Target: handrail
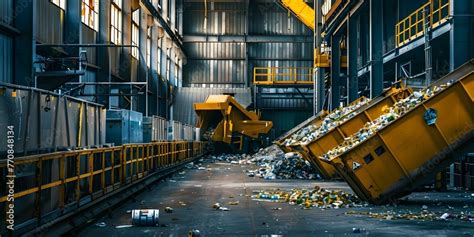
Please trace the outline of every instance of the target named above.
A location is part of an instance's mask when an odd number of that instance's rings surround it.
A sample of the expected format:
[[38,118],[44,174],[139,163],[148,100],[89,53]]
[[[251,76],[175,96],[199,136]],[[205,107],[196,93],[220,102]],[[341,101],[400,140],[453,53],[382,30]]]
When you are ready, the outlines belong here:
[[313,84],[313,69],[310,67],[254,67],[253,73],[254,77],[253,81],[255,85],[283,85],[306,84]]
[[[431,30],[439,26],[443,23],[447,21],[449,14],[450,0],[431,0],[424,4],[408,16],[400,21],[395,25],[395,37],[396,47],[400,47],[417,38],[424,34],[424,29],[426,22],[426,18],[428,18]],[[429,9],[429,16],[427,17],[425,14],[425,9]]]
[[[64,206],[75,205],[80,206],[83,198],[88,197],[90,201],[95,200],[108,194],[135,181],[169,168],[182,164],[204,154],[205,142],[175,141],[166,141],[142,144],[129,144],[113,147],[68,151],[27,156],[15,158],[15,167],[22,168],[34,167],[33,173],[27,175],[25,181],[35,185],[21,185],[24,189],[16,190],[14,197],[17,202],[22,202],[22,208],[30,206],[35,214],[26,218],[31,219],[36,218],[39,224],[43,213],[40,193],[47,190],[58,197],[58,203],[54,210],[64,210]],[[0,172],[7,173],[7,159],[0,160]],[[0,192],[0,204],[8,201],[8,193]],[[20,200],[31,197],[35,201]],[[17,179],[21,177],[22,173],[16,173]],[[47,173],[49,177],[44,177]]]

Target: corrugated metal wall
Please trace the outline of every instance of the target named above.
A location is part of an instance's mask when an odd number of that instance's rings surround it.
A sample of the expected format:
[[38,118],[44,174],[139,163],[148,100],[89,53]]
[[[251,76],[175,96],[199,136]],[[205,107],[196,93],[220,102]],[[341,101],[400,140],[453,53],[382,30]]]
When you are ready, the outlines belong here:
[[0,21],[3,22],[7,24],[11,24],[13,20],[13,0],[1,0],[0,3]]
[[235,99],[246,108],[251,102],[251,92],[250,88],[231,88],[227,89],[223,88],[195,88],[183,87],[178,89],[177,87],[175,103],[177,105],[173,107],[174,113],[173,119],[187,124],[196,125],[196,116],[193,105],[194,103],[203,102],[206,100],[209,95],[222,94],[234,94]]
[[[187,63],[184,67],[183,85],[190,88],[179,88],[175,102],[178,106],[174,108],[175,119],[188,123],[194,123],[196,118],[191,103],[204,101],[209,94],[220,92],[215,88],[228,88],[229,92],[238,90],[234,88],[241,88],[248,91],[246,100],[252,101],[252,95],[248,87],[253,77],[253,68],[273,66],[282,67],[312,67],[313,42],[293,42],[293,37],[288,37],[288,42],[282,42],[280,37],[277,42],[270,42],[273,36],[296,36],[302,38],[311,38],[313,32],[275,2],[266,0],[251,0],[247,9],[246,1],[220,2],[208,2],[208,14],[207,25],[205,26],[204,2],[185,1],[184,8],[184,36],[219,36],[223,35],[240,36],[249,35],[259,37],[269,37],[268,42],[185,42],[184,47],[187,54]],[[267,108],[274,108],[291,113],[287,108],[306,109],[308,104],[301,98],[291,98],[291,96],[282,96],[277,98],[265,99],[261,106]],[[264,114],[268,112],[266,118],[275,122],[277,133],[281,130],[289,128],[293,124],[285,122],[287,118],[280,113],[269,113],[272,111],[262,110]],[[312,112],[302,111],[290,119],[299,122],[308,117]],[[285,127],[277,125],[282,123]]]
[[[0,32],[0,82],[12,83],[13,81],[12,76],[13,78],[13,41],[11,37],[5,35]],[[9,25],[13,24],[13,0],[0,0],[0,22]]]
[[207,19],[206,30],[204,26],[205,20],[204,1],[200,2],[185,2],[184,9],[185,13],[183,30],[185,35],[188,34],[198,34],[221,35],[242,35],[245,33],[246,9],[245,2],[208,2],[207,8]]
[[[245,60],[246,44],[241,42],[232,42],[228,43],[214,42],[197,42],[195,43],[186,43],[184,47],[188,57],[187,63],[183,68],[183,86],[196,87],[220,87],[227,88],[231,87],[236,88],[245,86],[245,75],[246,71]],[[185,35],[245,35],[246,13],[246,9],[244,1],[240,2],[225,3],[219,2],[209,2],[207,6],[208,10],[207,15],[207,23],[204,27],[205,21],[204,2],[185,2],[184,7],[185,14],[183,30]]]
[[269,35],[311,35],[312,31],[303,24],[295,17],[293,15],[289,15],[287,11],[284,10],[273,1],[264,2],[260,1],[250,1],[249,14],[250,21],[249,22],[249,34],[256,34],[260,35],[264,34]]
[[[83,24],[82,23],[82,28],[81,43],[86,44],[93,44],[97,42],[97,32],[87,26]],[[87,59],[88,63],[96,65],[96,49],[94,48],[82,48],[82,50],[86,50],[87,52]]]
[[61,44],[63,41],[63,34],[64,10],[53,4],[48,0],[37,0],[37,20],[35,21],[36,27],[36,40],[42,43],[55,44]]

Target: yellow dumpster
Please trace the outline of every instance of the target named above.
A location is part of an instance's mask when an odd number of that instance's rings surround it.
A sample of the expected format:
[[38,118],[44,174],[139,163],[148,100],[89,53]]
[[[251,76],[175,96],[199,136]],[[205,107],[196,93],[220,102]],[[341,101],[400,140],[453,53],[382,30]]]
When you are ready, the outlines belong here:
[[412,94],[412,90],[401,84],[384,91],[382,95],[375,98],[366,105],[358,109],[354,113],[355,115],[312,141],[308,143],[302,143],[292,146],[292,149],[299,152],[310,161],[319,171],[325,178],[331,178],[336,175],[336,171],[334,167],[327,163],[320,161],[319,156],[321,156],[341,143],[347,138],[363,127],[366,123],[377,119],[380,115],[384,114],[386,110],[397,102],[407,97]]
[[284,152],[291,152],[290,146],[287,146],[287,139],[289,139],[295,134],[299,132],[304,128],[311,125],[319,126],[323,118],[327,115],[327,111],[323,110],[322,111],[306,120],[282,135],[274,141],[274,145],[275,144],[281,148]]
[[[474,127],[474,61],[471,61],[442,79],[428,87],[429,91],[424,91],[428,96],[423,95],[420,102],[398,112],[398,116],[392,116],[388,123],[374,130],[372,135],[361,139],[359,143],[353,143],[343,149],[334,149],[320,159],[332,164],[360,198],[371,203],[380,204],[405,195],[428,180],[434,177],[436,173],[446,168],[453,160],[456,154],[463,154],[467,148],[473,149]],[[365,130],[361,129],[357,134],[364,134]],[[326,156],[331,153],[336,155],[330,157]]]

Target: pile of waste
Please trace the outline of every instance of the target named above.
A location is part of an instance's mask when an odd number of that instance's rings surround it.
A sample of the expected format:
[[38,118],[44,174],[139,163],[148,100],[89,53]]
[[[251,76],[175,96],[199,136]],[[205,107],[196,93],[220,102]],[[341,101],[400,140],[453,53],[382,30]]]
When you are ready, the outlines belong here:
[[474,223],[474,215],[466,212],[461,212],[457,214],[453,213],[441,212],[434,212],[426,210],[419,211],[421,212],[399,211],[376,212],[360,211],[349,211],[344,214],[348,215],[352,215],[367,216],[373,218],[387,220],[419,220],[423,221],[444,220],[451,220],[449,219],[455,220],[468,221]]
[[301,129],[290,137],[286,139],[283,143],[286,146],[301,144],[305,145],[315,140],[325,134],[330,130],[353,117],[356,115],[355,110],[356,110],[369,102],[371,100],[364,97],[363,96],[360,100],[345,107],[341,107],[335,110],[324,118],[321,124],[315,125],[313,124]]
[[415,92],[408,97],[395,103],[392,107],[386,109],[382,115],[378,118],[371,122],[367,122],[360,130],[353,135],[346,138],[344,142],[339,145],[319,158],[328,160],[332,158],[340,155],[354,147],[364,141],[395,120],[406,113],[410,110],[431,97],[445,88],[452,83],[449,82],[440,86],[435,86],[431,89],[430,87],[419,92]]
[[254,191],[255,195],[252,196],[253,200],[260,201],[286,202],[292,205],[298,205],[304,208],[309,208],[313,207],[322,208],[339,208],[362,207],[363,203],[355,195],[337,190],[329,190],[318,187],[320,186],[316,186],[312,189],[293,189],[289,191],[276,190],[272,191]]
[[235,164],[254,164],[258,166],[258,168],[254,170],[247,170],[247,175],[250,177],[258,177],[266,179],[320,179],[321,177],[311,166],[309,162],[303,159],[300,154],[292,152],[285,154],[276,144],[263,149],[252,155],[226,154],[210,157],[217,160]]

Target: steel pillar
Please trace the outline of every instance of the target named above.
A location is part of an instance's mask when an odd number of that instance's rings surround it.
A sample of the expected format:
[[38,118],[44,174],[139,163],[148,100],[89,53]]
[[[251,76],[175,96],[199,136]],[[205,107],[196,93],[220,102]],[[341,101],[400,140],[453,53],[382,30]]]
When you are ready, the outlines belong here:
[[370,58],[370,97],[373,98],[381,94],[383,90],[383,19],[383,5],[382,1],[378,0],[370,0],[370,25],[369,36]]
[[457,0],[455,1],[450,1],[450,16],[452,16],[451,23],[452,21],[452,28],[450,32],[450,71],[452,71],[471,59],[474,55],[470,54],[473,52],[472,47],[473,38],[472,33],[472,16],[474,13],[474,11],[471,0]]
[[331,97],[331,105],[330,110],[333,110],[339,107],[340,103],[340,79],[341,81],[340,74],[340,58],[341,54],[340,49],[340,44],[341,36],[336,34],[332,36],[331,41]]
[[[314,84],[313,88],[313,115],[315,115],[321,111],[324,107],[325,91],[325,79],[324,77],[325,73],[324,68],[314,68],[313,77]],[[322,11],[321,13],[322,5],[322,0],[314,0],[315,18],[314,42],[315,52],[320,53],[321,49],[320,49],[322,42],[321,36],[322,18]],[[314,52],[313,55],[314,58]]]
[[357,35],[357,21],[356,17],[352,16],[348,20],[348,40],[347,44],[348,60],[348,74],[349,78],[348,83],[348,103],[351,103],[359,97],[358,90],[358,79],[357,56],[358,52]]

